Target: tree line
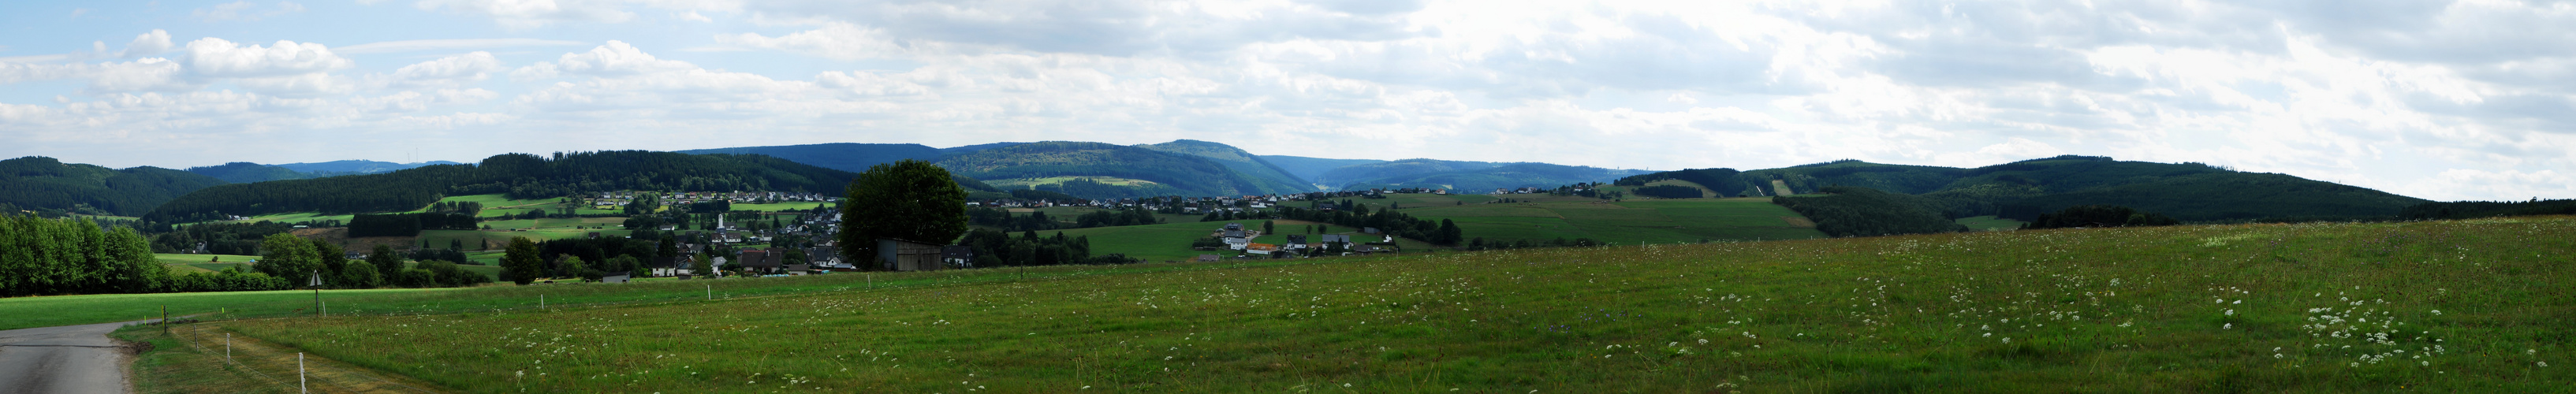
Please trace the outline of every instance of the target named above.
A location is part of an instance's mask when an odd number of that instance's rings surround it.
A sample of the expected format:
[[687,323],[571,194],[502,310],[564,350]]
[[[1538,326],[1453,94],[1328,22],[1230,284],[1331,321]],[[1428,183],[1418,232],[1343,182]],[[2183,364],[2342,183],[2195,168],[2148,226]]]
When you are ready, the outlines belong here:
[[1818,190],[1829,195],[1800,197],[1774,196],[1773,203],[1789,208],[1814,221],[1818,230],[1830,236],[1845,237],[1969,231],[1966,227],[1950,220],[1917,196],[1885,192],[1869,188],[1846,186],[1827,186]]
[[441,213],[408,213],[404,214],[364,214],[354,215],[347,225],[349,237],[417,236],[422,230],[475,230],[478,225],[475,217],[467,214]]
[[1456,245],[1465,240],[1463,230],[1447,219],[1437,222],[1416,218],[1394,211],[1393,207],[1372,211],[1365,206],[1357,204],[1350,200],[1342,200],[1338,205],[1349,209],[1326,210],[1289,207],[1280,207],[1276,210],[1278,218],[1319,222],[1348,227],[1379,228],[1382,233],[1419,240],[1439,245]]

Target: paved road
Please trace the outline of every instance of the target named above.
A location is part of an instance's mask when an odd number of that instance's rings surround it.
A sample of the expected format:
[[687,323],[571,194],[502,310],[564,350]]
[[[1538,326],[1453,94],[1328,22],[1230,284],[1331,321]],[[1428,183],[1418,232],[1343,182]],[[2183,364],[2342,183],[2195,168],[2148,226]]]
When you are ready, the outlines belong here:
[[131,388],[128,378],[129,352],[105,335],[124,325],[151,322],[145,321],[37,328],[0,331],[0,394],[99,393],[128,393]]

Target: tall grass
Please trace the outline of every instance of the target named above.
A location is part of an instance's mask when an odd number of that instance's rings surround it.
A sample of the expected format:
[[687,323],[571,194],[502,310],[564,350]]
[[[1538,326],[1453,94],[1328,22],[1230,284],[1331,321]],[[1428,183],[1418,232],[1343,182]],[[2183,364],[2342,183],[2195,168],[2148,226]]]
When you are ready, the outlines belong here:
[[[699,302],[601,293],[596,299],[636,301],[612,306],[408,314],[222,321],[230,329],[334,358],[477,392],[767,392],[980,392],[1159,391],[1506,392],[1954,391],[2273,392],[2562,392],[2575,383],[2568,344],[2576,329],[2576,294],[2568,283],[2576,269],[2576,220],[2564,217],[2419,223],[2188,226],[2126,229],[2057,230],[1695,245],[1523,250],[1243,266],[1234,263],[914,274],[907,285],[870,289],[846,276],[724,283],[795,288],[772,296]],[[459,299],[523,297],[566,288],[455,291]]]

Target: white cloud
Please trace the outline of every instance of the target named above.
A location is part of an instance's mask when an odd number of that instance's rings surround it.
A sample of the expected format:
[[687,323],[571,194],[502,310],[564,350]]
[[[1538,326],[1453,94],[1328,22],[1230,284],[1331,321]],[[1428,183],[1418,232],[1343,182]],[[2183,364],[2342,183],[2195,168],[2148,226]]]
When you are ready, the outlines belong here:
[[148,33],[141,34],[128,44],[126,48],[118,53],[118,57],[130,58],[160,54],[173,47],[172,41],[165,30],[156,29]]
[[578,41],[534,39],[530,38],[507,38],[505,39],[446,39],[387,41],[347,46],[335,49],[338,53],[361,54],[394,53],[428,51],[478,50],[524,47],[557,46],[576,46],[588,44]]
[[661,60],[624,42],[613,40],[589,51],[578,53],[566,53],[553,62],[541,62],[513,71],[512,77],[518,79],[535,79],[552,78],[568,74],[599,76],[625,76],[649,73],[685,70],[695,67],[685,62]]
[[355,63],[333,53],[324,45],[313,43],[299,43],[283,40],[266,47],[255,45],[244,46],[218,38],[203,38],[187,43],[184,51],[190,72],[211,77],[267,77],[330,71],[352,67]]
[[422,10],[445,11],[492,18],[505,27],[516,29],[540,27],[563,22],[622,22],[632,19],[635,14],[623,10],[619,1],[554,0],[422,0],[414,3],[415,7]]
[[477,51],[462,55],[445,57],[439,59],[408,65],[398,69],[390,76],[399,83],[416,84],[476,82],[484,80],[490,73],[505,69],[498,59],[488,52]]

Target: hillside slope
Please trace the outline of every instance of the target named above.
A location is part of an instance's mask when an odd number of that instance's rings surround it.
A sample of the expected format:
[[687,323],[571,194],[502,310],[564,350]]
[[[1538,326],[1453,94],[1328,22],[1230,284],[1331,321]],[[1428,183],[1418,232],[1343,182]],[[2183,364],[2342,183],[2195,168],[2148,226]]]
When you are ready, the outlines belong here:
[[1878,164],[1852,160],[1734,173],[1726,169],[1670,171],[1624,178],[1622,184],[1668,179],[1760,187],[1776,180],[1801,193],[1832,186],[1851,186],[1919,196],[1949,218],[1996,215],[2025,222],[2042,213],[2079,205],[2104,204],[2123,205],[2188,221],[2242,220],[2289,217],[2319,218],[2332,217],[2368,218],[2393,217],[2402,208],[2428,201],[2369,189],[2277,174],[2239,172],[2196,163],[2174,164],[2115,160],[2111,158],[2069,155],[1972,168]]
[[1260,157],[1286,171],[1303,183],[1322,183],[1321,179],[1325,173],[1337,168],[1355,165],[1382,163],[1386,160],[1360,159],[1338,159],[1272,155],[1260,156]]
[[244,162],[234,162],[216,166],[191,167],[184,171],[216,178],[231,183],[250,183],[276,180],[305,179],[318,177],[322,175],[300,172],[283,167]]
[[611,151],[562,154],[549,158],[526,154],[495,155],[476,165],[436,165],[377,174],[225,185],[198,190],[150,210],[146,219],[173,223],[220,219],[224,215],[253,216],[276,213],[315,212],[330,214],[409,211],[423,207],[445,195],[505,194],[512,198],[551,198],[581,193],[620,190],[728,191],[778,191],[838,194],[856,174],[761,155],[693,155],[669,152]]
[[942,158],[937,164],[961,175],[992,181],[1026,178],[1089,177],[1118,178],[1153,182],[1149,185],[1127,186],[1085,183],[1080,187],[1068,184],[1062,192],[1083,198],[1111,198],[1168,195],[1205,196],[1288,193],[1302,190],[1280,188],[1289,186],[1256,181],[1214,160],[1192,155],[1169,153],[1146,148],[1099,143],[1058,141],[1021,144],[981,150]]
[[918,144],[884,144],[829,143],[821,144],[703,149],[676,151],[688,154],[752,154],[765,155],[825,168],[851,172],[863,172],[872,166],[907,159],[934,161],[944,154],[938,149]]
[[469,164],[447,161],[434,161],[415,163],[399,163],[364,160],[341,160],[337,161],[314,163],[299,163],[279,164],[275,166],[309,174],[322,175],[361,174],[373,174],[434,165],[452,165]]
[[1184,139],[1160,144],[1142,144],[1136,146],[1159,151],[1197,156],[1213,160],[1260,183],[1265,190],[1285,190],[1308,191],[1312,188],[1309,183],[1261,157],[1232,146],[1219,143]]
[[[1423,187],[1448,189],[1468,193],[1489,193],[1494,190],[1527,187],[1549,188],[1576,183],[1612,181],[1641,171],[1620,170],[1538,163],[1506,163],[1487,167],[1471,165],[1456,166],[1457,170],[1384,176],[1357,180],[1341,185],[1346,189]],[[1382,167],[1378,163],[1353,167]],[[1417,168],[1431,168],[1439,165],[1428,165]]]
[[68,164],[49,157],[31,156],[0,161],[0,207],[13,212],[17,210],[54,210],[79,213],[131,216],[141,215],[170,200],[200,189],[225,184],[223,180],[184,171],[150,167],[137,167],[119,170],[86,164]]

